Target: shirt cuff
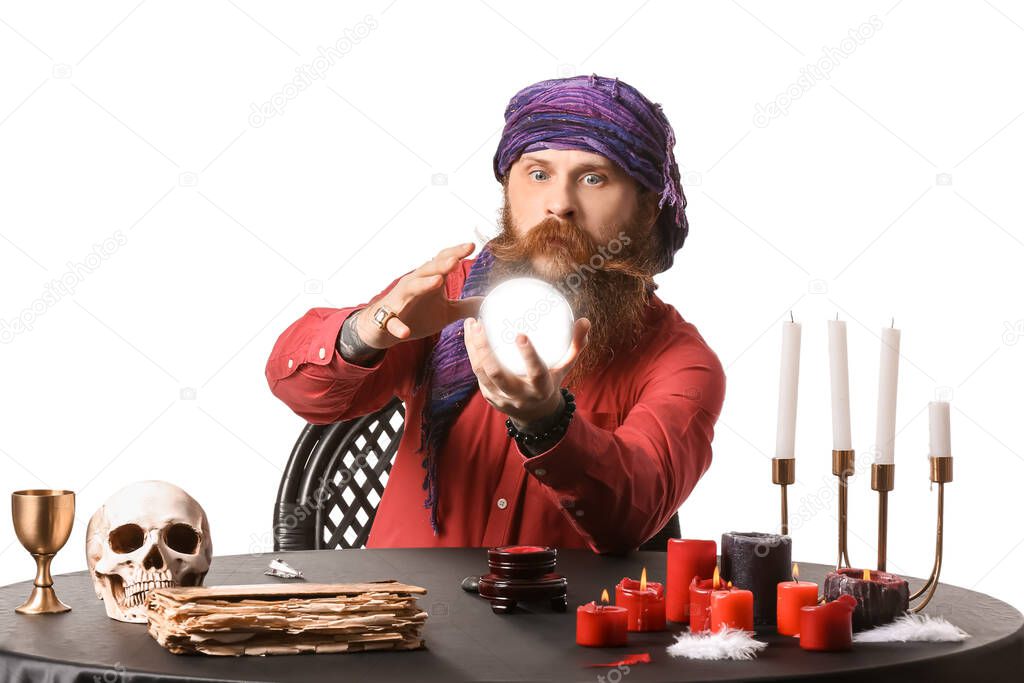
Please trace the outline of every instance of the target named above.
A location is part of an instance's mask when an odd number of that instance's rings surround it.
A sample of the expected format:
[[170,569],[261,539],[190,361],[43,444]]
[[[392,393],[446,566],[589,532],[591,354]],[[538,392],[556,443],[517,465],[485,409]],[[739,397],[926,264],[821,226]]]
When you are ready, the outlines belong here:
[[[609,432],[590,423],[584,414],[577,410],[559,441],[544,451],[532,456],[524,451],[520,445],[516,443],[517,450],[524,459],[524,468],[544,484],[558,490],[568,490],[579,484],[581,471],[588,468],[594,457],[583,454],[603,452],[612,436]],[[602,438],[606,442],[602,446]]]
[[312,309],[289,330],[277,344],[274,355],[269,359],[266,371],[267,377],[272,383],[289,377],[297,372],[300,366],[307,365],[306,371],[318,377],[327,377],[343,375],[357,377],[367,375],[379,369],[387,356],[386,350],[373,366],[358,365],[345,360],[337,348],[337,340],[345,320],[361,307],[347,307],[339,309]]

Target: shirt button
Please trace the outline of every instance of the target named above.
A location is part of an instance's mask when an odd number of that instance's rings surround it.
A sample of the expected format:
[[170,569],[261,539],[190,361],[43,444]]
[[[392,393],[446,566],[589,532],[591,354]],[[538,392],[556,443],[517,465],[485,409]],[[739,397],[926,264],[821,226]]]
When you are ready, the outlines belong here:
[[287,363],[287,367],[290,369],[293,367],[294,363],[293,359],[288,359]]
[[326,349],[322,346],[319,350],[319,358],[323,360],[326,356]]
[[575,512],[575,513],[577,517],[581,517],[584,515],[584,511],[581,509],[577,509]]
[[537,468],[534,470],[534,474],[539,477],[542,477],[546,475],[546,469],[542,468]]
[[508,505],[508,501],[504,498],[499,498],[497,501],[497,507],[502,510],[506,509]]

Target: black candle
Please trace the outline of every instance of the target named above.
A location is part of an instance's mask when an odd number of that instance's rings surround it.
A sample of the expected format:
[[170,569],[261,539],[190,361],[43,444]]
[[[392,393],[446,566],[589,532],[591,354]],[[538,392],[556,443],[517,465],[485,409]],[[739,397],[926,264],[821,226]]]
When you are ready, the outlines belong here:
[[848,594],[858,599],[853,614],[853,630],[858,631],[891,622],[898,616],[906,612],[909,607],[909,590],[907,582],[898,576],[886,572],[847,568],[827,573],[822,591],[828,601],[836,600],[842,594]]
[[754,597],[754,625],[776,625],[777,586],[779,582],[792,580],[791,540],[790,536],[753,532],[730,532],[723,534],[721,548],[721,579],[732,582],[735,587],[751,590]]

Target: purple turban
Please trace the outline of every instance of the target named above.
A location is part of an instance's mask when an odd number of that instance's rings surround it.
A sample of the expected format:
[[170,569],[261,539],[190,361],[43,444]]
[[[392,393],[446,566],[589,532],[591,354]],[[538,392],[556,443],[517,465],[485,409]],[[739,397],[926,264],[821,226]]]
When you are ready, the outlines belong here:
[[503,181],[509,169],[521,154],[541,149],[581,149],[602,155],[614,162],[645,188],[659,193],[659,213],[655,226],[664,251],[659,271],[667,270],[673,263],[674,255],[682,246],[688,233],[688,222],[685,215],[686,201],[673,151],[675,140],[674,132],[659,104],[653,103],[633,87],[619,80],[593,75],[547,80],[528,86],[512,97],[505,111],[505,126],[493,162],[494,174],[499,181]]

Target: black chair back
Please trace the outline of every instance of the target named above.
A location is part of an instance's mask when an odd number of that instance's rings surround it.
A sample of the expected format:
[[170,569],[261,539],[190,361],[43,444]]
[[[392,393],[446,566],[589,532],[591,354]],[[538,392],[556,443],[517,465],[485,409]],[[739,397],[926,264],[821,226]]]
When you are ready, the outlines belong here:
[[365,545],[403,433],[405,408],[401,400],[395,396],[381,409],[362,417],[325,425],[307,424],[297,439],[282,476],[275,505],[273,533],[275,550],[291,550],[359,548]]

